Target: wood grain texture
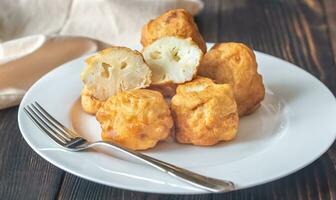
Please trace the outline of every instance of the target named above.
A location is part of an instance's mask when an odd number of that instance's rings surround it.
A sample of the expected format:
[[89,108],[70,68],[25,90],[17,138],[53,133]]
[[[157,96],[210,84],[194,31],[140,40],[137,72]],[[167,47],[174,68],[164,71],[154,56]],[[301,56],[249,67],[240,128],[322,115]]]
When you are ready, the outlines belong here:
[[[327,199],[336,199],[336,144],[334,143],[330,149],[316,161],[303,169],[289,176],[273,182],[243,190],[222,194],[194,195],[161,195],[137,192],[119,189],[98,184],[82,179],[67,173],[63,176],[64,172],[50,165],[31,150],[22,138],[17,127],[16,116],[17,109],[10,109],[0,112],[0,199],[48,199],[52,198],[61,199],[148,199],[152,200],[161,199],[166,200],[170,199],[193,200],[212,199],[216,200],[223,199],[237,200],[268,199],[296,199],[300,200]],[[204,10],[196,19],[200,29],[206,40],[210,42],[229,41],[235,41],[244,42],[255,49],[284,59],[301,67],[321,80],[336,94],[336,33],[335,0],[254,0],[206,0]]]
[[329,31],[330,41],[332,48],[333,51],[334,65],[336,64],[336,1],[334,0],[323,0],[325,15],[326,15],[327,25]]
[[44,160],[31,149],[22,137],[18,128],[17,119],[17,108],[5,109],[7,110],[0,111],[0,176],[0,199],[51,199],[55,197],[57,193],[63,172],[59,169],[50,164]]

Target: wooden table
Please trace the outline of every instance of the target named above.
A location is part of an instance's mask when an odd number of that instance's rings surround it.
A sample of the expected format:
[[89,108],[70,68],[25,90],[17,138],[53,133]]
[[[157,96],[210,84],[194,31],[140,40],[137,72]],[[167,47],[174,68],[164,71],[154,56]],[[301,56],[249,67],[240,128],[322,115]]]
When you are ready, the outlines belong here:
[[[298,172],[279,180],[251,188],[224,194],[215,194],[186,196],[150,194],[119,189],[98,184],[88,181],[65,172],[50,164],[35,153],[22,138],[17,123],[17,107],[0,111],[0,199],[118,199],[324,199],[336,199],[336,147],[335,142],[326,154],[313,163]],[[302,1],[296,0],[261,0],[257,1],[245,0],[208,0],[202,13],[195,19],[207,42],[230,41],[238,41],[246,43],[255,49],[284,59],[300,66],[311,73],[323,82],[336,94],[336,0],[315,1],[311,0]],[[324,133],[315,133],[318,141],[318,135]]]

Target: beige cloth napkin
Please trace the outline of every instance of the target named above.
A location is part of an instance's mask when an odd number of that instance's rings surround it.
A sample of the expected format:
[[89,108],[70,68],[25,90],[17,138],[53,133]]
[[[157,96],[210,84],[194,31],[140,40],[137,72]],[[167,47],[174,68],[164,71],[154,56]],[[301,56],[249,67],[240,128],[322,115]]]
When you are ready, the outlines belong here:
[[0,109],[5,108],[19,104],[25,92],[31,85],[35,81],[42,75],[57,66],[70,60],[89,52],[95,51],[104,46],[97,43],[86,38],[68,37],[62,36],[82,36],[98,40],[109,44],[126,46],[139,43],[141,27],[150,19],[154,18],[167,10],[177,8],[183,8],[196,15],[203,7],[201,0],[56,0],[52,1],[40,0],[19,1],[5,0],[0,0]]

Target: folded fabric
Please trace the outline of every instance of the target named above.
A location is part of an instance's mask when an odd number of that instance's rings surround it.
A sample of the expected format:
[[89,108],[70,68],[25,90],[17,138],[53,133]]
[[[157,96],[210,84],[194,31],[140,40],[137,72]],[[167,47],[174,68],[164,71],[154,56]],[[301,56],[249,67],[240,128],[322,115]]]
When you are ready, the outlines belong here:
[[23,97],[26,91],[17,89],[9,88],[8,89],[4,89],[0,90],[0,109],[1,109],[17,105],[21,102],[20,101]]
[[[53,68],[86,53],[94,51],[106,46],[105,43],[127,46],[139,43],[141,28],[147,21],[170,9],[179,8],[183,8],[196,15],[203,7],[203,3],[199,0],[87,0],[60,0],[51,2],[43,0],[18,1],[6,0],[0,2],[0,19],[1,23],[0,30],[0,51],[0,109],[16,105],[19,103],[26,90],[41,76]],[[84,36],[88,38],[84,38],[60,37],[61,36]],[[60,46],[64,50],[58,54]],[[90,38],[97,40],[90,40]]]
[[24,37],[22,38],[16,39],[0,44],[0,64],[3,64],[17,59],[28,55],[40,48],[43,44],[47,38],[43,35],[33,35],[31,36]]

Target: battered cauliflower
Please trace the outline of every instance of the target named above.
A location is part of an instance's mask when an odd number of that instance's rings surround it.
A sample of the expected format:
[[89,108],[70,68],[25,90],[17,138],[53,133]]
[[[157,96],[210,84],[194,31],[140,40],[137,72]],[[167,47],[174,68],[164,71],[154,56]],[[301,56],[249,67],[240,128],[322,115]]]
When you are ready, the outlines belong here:
[[157,40],[150,45],[144,48],[143,53],[144,58],[146,62],[152,71],[152,85],[161,86],[155,88],[161,91],[170,90],[175,87],[174,84],[183,83],[191,80],[196,75],[198,67],[201,61],[203,54],[197,45],[190,39],[185,39],[174,37],[164,37]]
[[153,20],[151,20],[144,26],[142,30],[141,41],[142,45],[145,47],[152,43],[156,40],[162,37],[167,36],[177,36],[183,38],[191,38],[199,47],[205,54],[206,50],[206,45],[194,21],[192,16],[188,12],[183,9],[177,9],[168,11],[157,18]]
[[150,85],[151,81],[151,71],[145,62],[140,52],[137,52],[125,47],[113,47],[104,50],[86,60],[87,66],[81,74],[81,79],[87,89],[91,91],[93,96],[100,101],[104,101],[118,92],[134,89],[144,88]]
[[228,42],[230,43],[219,43],[212,47],[209,52],[206,53],[202,60],[198,74],[202,76],[208,77],[214,80],[218,83],[227,83],[232,85],[236,102],[238,108],[239,116],[243,116],[251,113],[260,106],[260,102],[264,99],[265,91],[261,75],[257,71],[257,65],[255,56],[252,50],[244,44],[240,43]]
[[100,101],[94,97],[93,96],[91,92],[85,87],[84,87],[81,93],[81,104],[84,111],[90,114],[91,114],[95,115],[96,113],[103,103],[104,102]]
[[109,98],[97,112],[96,117],[102,128],[102,139],[108,141],[112,141],[134,150],[142,150],[154,147],[158,141],[166,139],[169,135],[173,126],[173,122],[169,108],[163,97],[159,92],[145,89],[138,89],[136,90],[121,92],[116,95]]
[[149,89],[159,91],[162,95],[169,98],[173,97],[176,93],[177,84],[171,83],[165,83],[167,84],[156,85],[152,85],[147,88]]
[[176,95],[172,98],[171,105],[176,128],[175,132],[177,141],[181,143],[191,143],[191,144],[204,146],[209,145],[213,145],[221,141],[227,141],[231,140],[235,137],[237,132],[239,119],[236,105],[231,87],[229,84],[215,84],[211,79],[199,77],[191,82],[189,82],[178,86]]

